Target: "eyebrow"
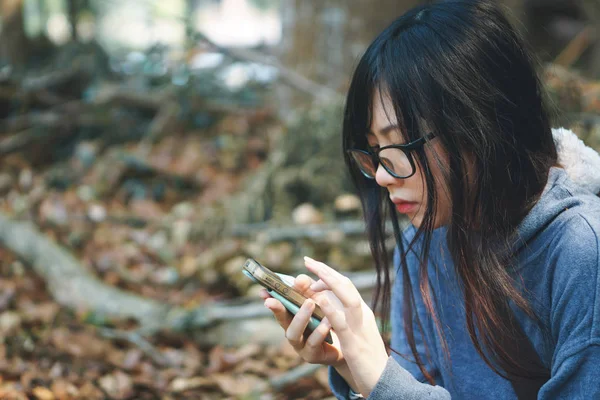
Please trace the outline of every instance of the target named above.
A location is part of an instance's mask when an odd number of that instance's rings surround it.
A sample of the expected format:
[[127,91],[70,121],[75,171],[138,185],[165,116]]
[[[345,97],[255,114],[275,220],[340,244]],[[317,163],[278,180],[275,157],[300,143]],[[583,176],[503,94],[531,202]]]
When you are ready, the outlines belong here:
[[[388,135],[390,131],[399,129],[399,126],[396,124],[391,124],[381,129],[379,132],[381,135],[386,136]],[[376,135],[371,131],[369,131],[368,134],[372,135]]]

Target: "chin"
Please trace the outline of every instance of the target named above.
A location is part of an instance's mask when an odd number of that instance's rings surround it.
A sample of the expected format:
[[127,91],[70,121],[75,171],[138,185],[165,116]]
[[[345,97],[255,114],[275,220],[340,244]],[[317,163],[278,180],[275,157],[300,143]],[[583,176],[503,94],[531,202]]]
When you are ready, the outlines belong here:
[[[414,216],[409,216],[409,220],[412,225],[416,228],[420,228],[423,222],[423,215],[418,214]],[[433,225],[434,230],[444,225],[444,221],[435,221]]]
[[421,225],[423,221],[423,216],[416,214],[418,215],[410,216],[409,215],[409,220],[412,225],[416,228],[418,229]]

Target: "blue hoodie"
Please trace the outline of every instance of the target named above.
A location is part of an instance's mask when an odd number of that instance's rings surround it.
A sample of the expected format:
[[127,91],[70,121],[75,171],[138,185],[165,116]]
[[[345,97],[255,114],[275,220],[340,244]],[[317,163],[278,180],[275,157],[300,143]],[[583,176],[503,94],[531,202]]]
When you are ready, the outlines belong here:
[[[517,245],[517,262],[511,273],[529,292],[528,299],[548,331],[545,335],[525,314],[513,307],[517,318],[543,363],[550,371],[552,378],[541,387],[538,399],[600,399],[600,198],[595,195],[599,190],[600,164],[595,153],[587,168],[580,168],[585,159],[576,155],[567,160],[559,158],[560,164],[570,163],[569,169],[573,171],[574,163],[590,178],[585,182],[580,182],[583,178],[575,176],[579,184],[574,183],[563,168],[551,168],[547,184],[540,199],[518,228],[521,239]],[[464,303],[445,238],[447,228],[443,227],[433,231],[429,269],[432,290],[437,294],[437,310],[450,354],[449,363],[445,358],[431,317],[427,314],[419,291],[417,273],[418,263],[415,254],[409,254],[408,261],[416,304],[432,360],[425,368],[434,374],[436,386],[429,385],[417,366],[392,352],[383,373],[368,399],[516,399],[511,383],[492,371],[476,352],[466,329]],[[404,333],[402,318],[402,281],[400,273],[396,278],[392,291],[391,307],[392,349],[413,358]],[[330,368],[330,386],[337,399],[349,399],[349,386],[335,370]],[[415,337],[417,348],[423,361],[427,360],[422,338],[416,328]],[[404,233],[405,240],[409,243],[417,230],[411,226]],[[394,265],[399,268],[399,259],[397,251],[394,258]]]

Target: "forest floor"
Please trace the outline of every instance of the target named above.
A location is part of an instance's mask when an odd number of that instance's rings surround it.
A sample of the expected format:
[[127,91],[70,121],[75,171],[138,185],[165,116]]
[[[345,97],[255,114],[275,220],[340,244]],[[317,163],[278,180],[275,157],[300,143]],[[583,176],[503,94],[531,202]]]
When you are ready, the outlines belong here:
[[[0,215],[6,221],[27,221],[35,232],[72,255],[80,269],[103,285],[185,311],[212,304],[234,302],[241,305],[257,302],[256,289],[239,271],[246,256],[260,255],[267,265],[293,274],[301,271],[301,255],[314,255],[336,267],[354,263],[353,272],[368,265],[369,249],[363,237],[353,242],[346,241],[344,232],[325,230],[326,221],[337,223],[317,208],[304,207],[291,213],[295,224],[322,226],[321,232],[285,232],[290,240],[268,239],[260,229],[240,236],[219,234],[227,214],[239,211],[222,206],[222,201],[244,190],[246,179],[263,170],[278,141],[284,141],[287,128],[273,110],[254,102],[251,91],[238,90],[235,100],[245,99],[244,106],[218,95],[204,94],[191,82],[167,94],[156,90],[135,96],[126,84],[97,84],[87,72],[85,61],[18,83],[0,76]],[[11,232],[3,229],[0,250],[0,399],[202,399],[321,399],[331,397],[325,368],[304,363],[284,339],[284,334],[267,313],[252,336],[244,337],[243,324],[230,323],[225,331],[210,334],[208,327],[191,331],[160,328],[147,335],[138,331],[139,320],[113,318],[79,305],[81,299],[111,304],[110,296],[98,300],[96,292],[78,293],[78,276],[56,276],[56,261],[42,254],[35,262],[28,262],[26,253],[33,250],[33,235],[9,246]],[[574,113],[600,114],[600,86],[575,83],[561,77],[553,85],[559,100],[564,97]],[[339,202],[338,211],[354,213],[359,206],[351,196]],[[290,172],[288,183],[298,184],[306,195],[306,177]]]

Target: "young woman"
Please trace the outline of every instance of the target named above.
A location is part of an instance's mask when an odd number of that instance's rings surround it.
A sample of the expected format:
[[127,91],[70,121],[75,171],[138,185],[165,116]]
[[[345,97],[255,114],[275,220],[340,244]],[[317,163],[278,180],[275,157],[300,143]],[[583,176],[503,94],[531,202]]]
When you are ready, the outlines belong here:
[[[309,297],[295,318],[264,291],[265,305],[272,310],[291,344],[307,362],[329,365],[332,390],[338,398],[406,399],[559,398],[600,398],[600,198],[600,157],[565,130],[552,131],[544,107],[541,87],[527,52],[511,26],[493,1],[446,1],[416,8],[396,20],[375,39],[357,65],[347,97],[343,134],[346,161],[361,197],[378,280],[373,308],[390,317],[392,338],[388,353],[373,314],[349,279],[324,264],[307,258],[305,267],[320,278],[315,282],[305,275],[297,276],[295,286]],[[391,218],[398,243],[393,263],[396,278],[391,283],[384,241],[384,223]],[[316,301],[327,316],[311,335],[303,334]],[[401,233],[398,222],[399,214],[407,215],[411,225]],[[334,333],[334,345],[323,342],[331,327]]]

